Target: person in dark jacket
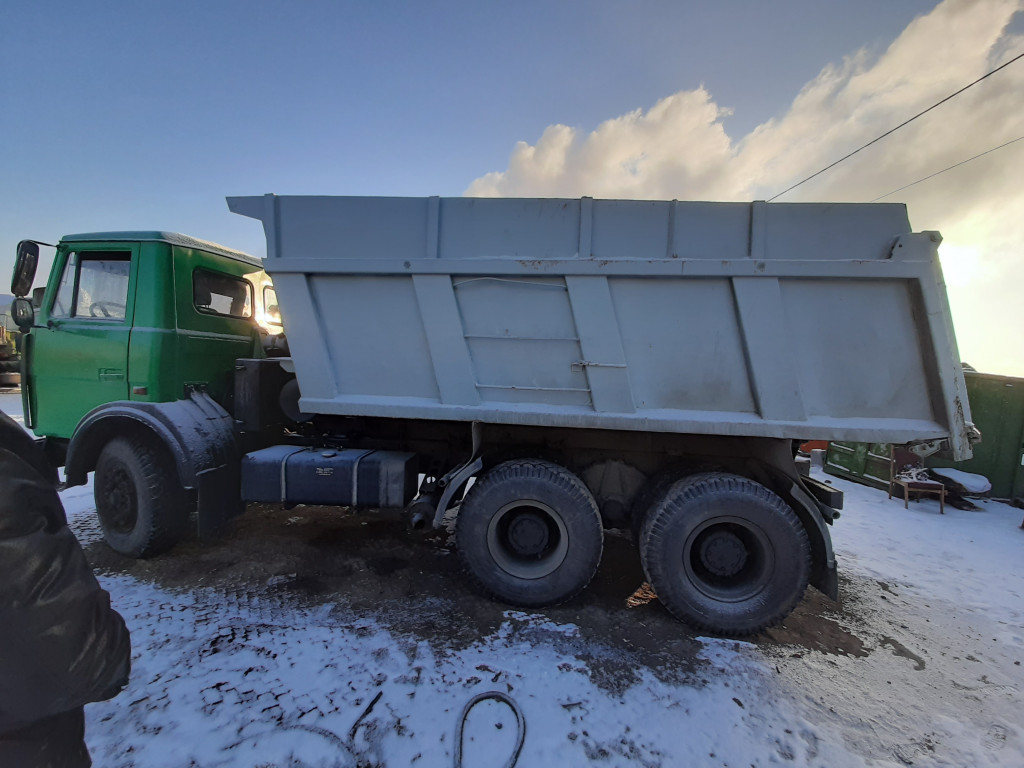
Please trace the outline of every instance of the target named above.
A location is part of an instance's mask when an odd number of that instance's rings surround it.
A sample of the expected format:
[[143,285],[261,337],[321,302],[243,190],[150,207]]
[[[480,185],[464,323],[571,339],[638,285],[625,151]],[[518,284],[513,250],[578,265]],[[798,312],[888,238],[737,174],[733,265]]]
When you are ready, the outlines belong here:
[[28,434],[8,416],[0,412],[0,766],[27,768],[78,768],[92,765],[84,740],[84,704],[114,697],[127,684],[130,668],[130,638],[121,616],[111,608],[108,593],[100,587],[77,540],[67,526],[65,513],[56,490],[57,475]]

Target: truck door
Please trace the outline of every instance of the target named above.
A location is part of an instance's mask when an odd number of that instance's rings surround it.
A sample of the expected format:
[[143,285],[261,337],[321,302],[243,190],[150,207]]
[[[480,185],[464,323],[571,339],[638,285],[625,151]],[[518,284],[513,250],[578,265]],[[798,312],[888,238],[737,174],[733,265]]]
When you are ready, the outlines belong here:
[[107,402],[128,399],[128,352],[134,307],[134,276],[137,270],[138,245],[121,244],[76,244],[58,252],[54,277],[59,269],[60,279],[47,293],[39,327],[33,329],[30,356],[30,399],[34,430],[41,435],[69,438],[82,417],[93,408]]

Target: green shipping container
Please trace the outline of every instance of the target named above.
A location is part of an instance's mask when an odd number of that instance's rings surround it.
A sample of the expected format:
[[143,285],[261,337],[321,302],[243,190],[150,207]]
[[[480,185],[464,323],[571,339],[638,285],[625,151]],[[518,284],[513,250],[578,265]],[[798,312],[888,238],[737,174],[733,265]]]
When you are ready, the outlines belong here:
[[888,489],[890,472],[890,444],[884,443],[829,442],[824,469],[826,473],[848,479],[883,490]]
[[953,462],[937,457],[929,457],[925,462],[928,467],[949,467],[985,476],[992,484],[991,496],[998,498],[1024,498],[1024,379],[965,371],[964,376],[973,421],[982,434],[982,442],[974,447],[974,458],[963,462]]

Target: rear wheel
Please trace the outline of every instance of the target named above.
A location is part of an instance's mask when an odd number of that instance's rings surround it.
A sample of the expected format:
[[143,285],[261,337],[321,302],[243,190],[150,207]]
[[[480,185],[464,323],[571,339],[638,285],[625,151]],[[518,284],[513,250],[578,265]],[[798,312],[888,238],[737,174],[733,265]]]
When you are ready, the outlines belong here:
[[639,547],[643,525],[652,506],[663,497],[668,488],[686,473],[678,470],[674,467],[662,469],[647,479],[633,501],[630,518],[630,527],[634,543]]
[[563,602],[580,592],[596,573],[603,549],[603,530],[596,502],[584,483],[567,469],[543,460],[517,460],[500,464],[482,476],[467,493],[456,522],[456,540],[461,559],[476,583],[499,600],[522,606],[540,606]]
[[700,466],[694,463],[683,461],[677,461],[664,466],[649,477],[636,495],[632,505],[630,520],[630,525],[634,543],[639,547],[641,534],[646,517],[655,504],[663,497],[668,489],[682,478],[695,474],[701,470]]
[[108,442],[101,452],[95,471],[94,496],[104,538],[110,547],[121,554],[137,558],[149,557],[170,549],[186,534],[189,514],[186,495],[169,460],[152,441],[137,438],[119,437]]
[[704,473],[685,478],[666,489],[647,515],[640,537],[641,558],[647,578],[665,607],[678,618],[701,630],[736,636],[753,634],[784,619],[802,598],[810,575],[810,548],[807,534],[795,513],[781,498],[760,484],[740,476],[723,473]]

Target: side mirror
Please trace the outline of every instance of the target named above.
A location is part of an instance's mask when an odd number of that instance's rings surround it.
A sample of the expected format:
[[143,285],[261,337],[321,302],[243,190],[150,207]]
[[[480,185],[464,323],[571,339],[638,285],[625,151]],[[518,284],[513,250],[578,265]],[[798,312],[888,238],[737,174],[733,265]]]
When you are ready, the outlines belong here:
[[39,287],[32,290],[32,294],[31,303],[35,309],[39,309],[42,305],[45,293],[45,287]]
[[33,306],[30,300],[22,297],[17,297],[11,305],[11,311],[12,317],[15,323],[20,329],[24,331],[34,326],[35,314]]
[[11,285],[11,292],[17,297],[24,297],[31,289],[38,263],[39,255],[39,244],[33,241],[25,240],[18,244],[16,260]]

